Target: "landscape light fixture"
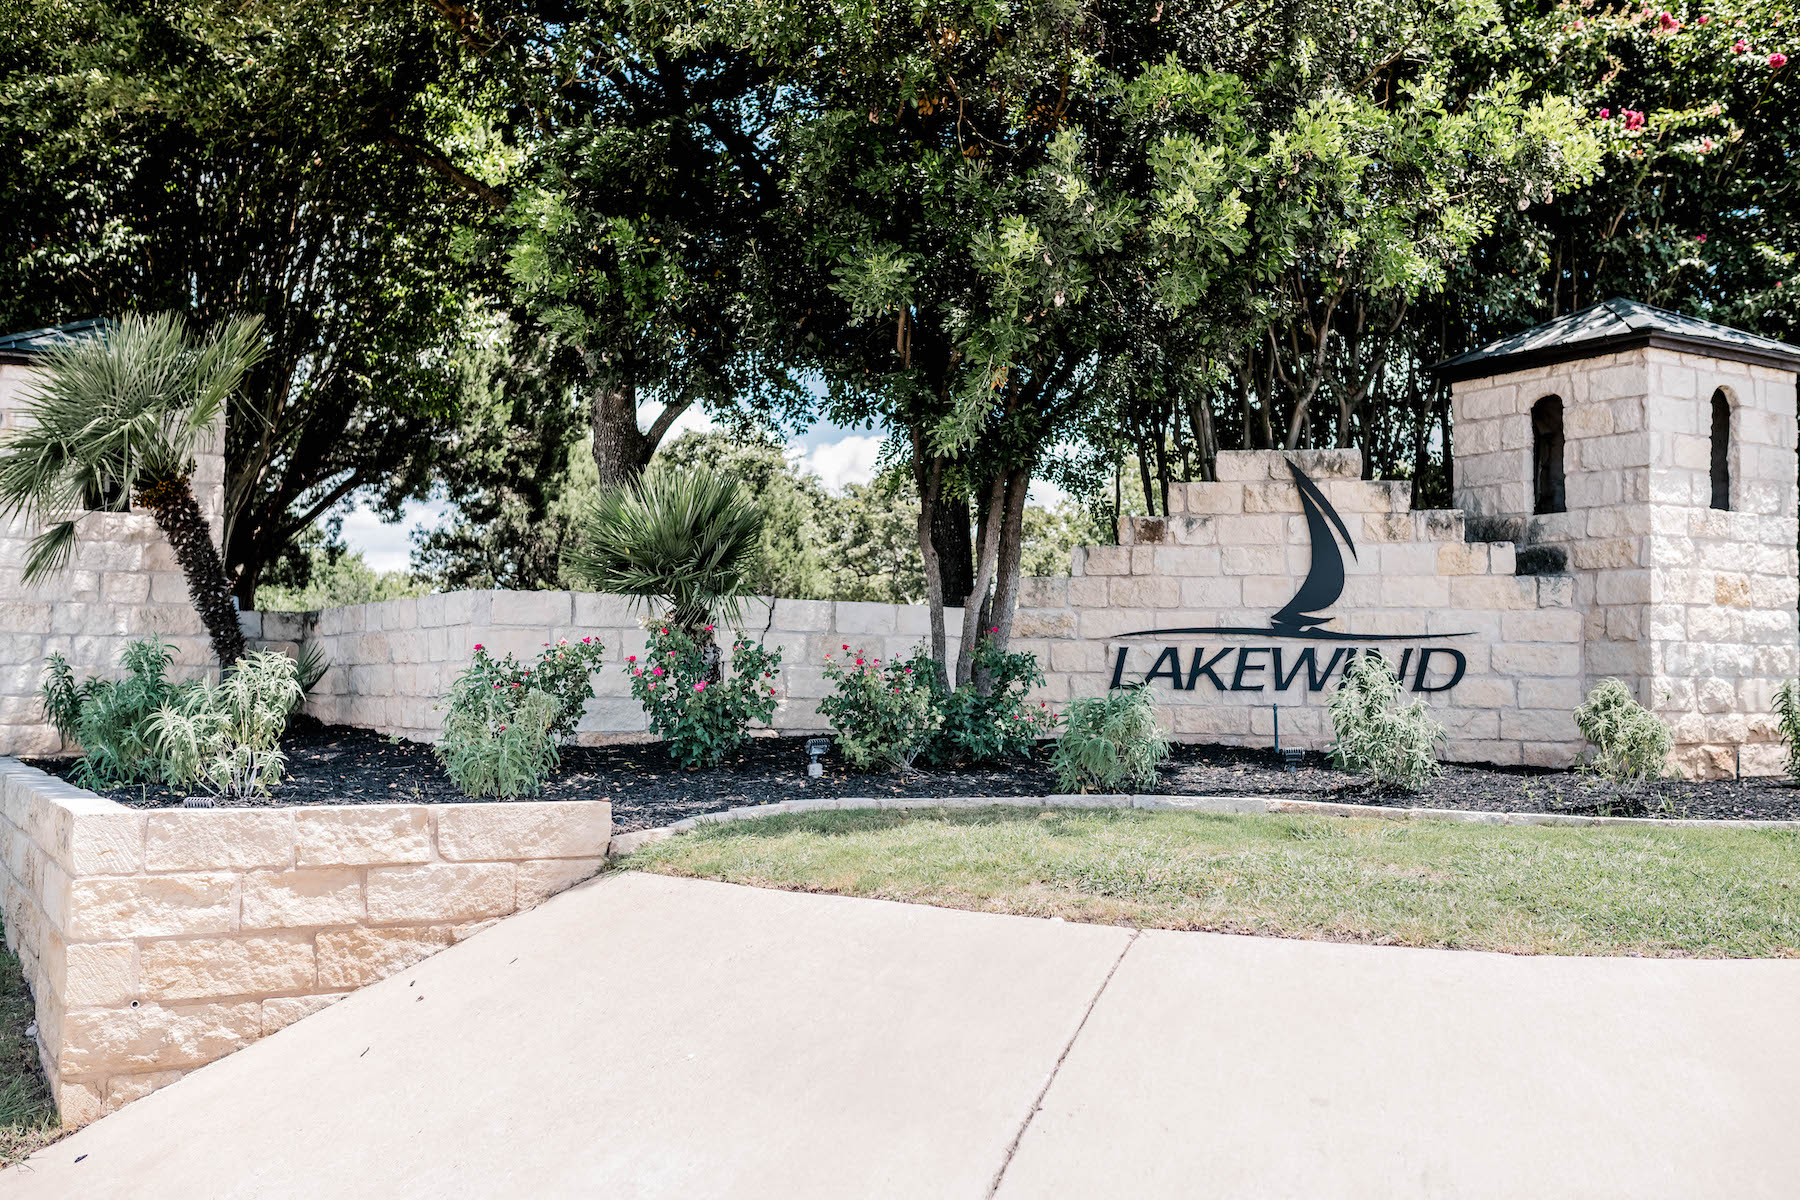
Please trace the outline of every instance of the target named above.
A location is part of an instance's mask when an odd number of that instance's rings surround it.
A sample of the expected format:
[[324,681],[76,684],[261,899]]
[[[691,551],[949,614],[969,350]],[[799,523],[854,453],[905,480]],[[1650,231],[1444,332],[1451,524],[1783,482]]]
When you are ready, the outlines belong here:
[[822,777],[823,771],[821,759],[830,747],[830,740],[825,737],[816,737],[808,739],[805,748],[810,758],[807,768],[808,777],[817,778]]
[[1280,744],[1279,727],[1279,704],[1272,704],[1274,748],[1279,760],[1288,773],[1296,773],[1303,759],[1304,750],[1297,748],[1283,749]]

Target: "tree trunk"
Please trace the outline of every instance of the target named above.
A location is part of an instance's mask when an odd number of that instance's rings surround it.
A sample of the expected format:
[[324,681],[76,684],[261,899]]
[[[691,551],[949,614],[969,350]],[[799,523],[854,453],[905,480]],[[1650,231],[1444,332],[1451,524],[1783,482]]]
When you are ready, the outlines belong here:
[[190,599],[206,628],[215,653],[223,668],[230,668],[244,656],[247,647],[232,600],[232,588],[205,519],[195,499],[189,478],[182,478],[147,485],[139,490],[137,502],[150,511],[169,543],[186,578]]
[[603,488],[610,488],[634,481],[641,475],[654,448],[638,427],[635,385],[619,378],[607,378],[600,381],[591,404],[592,453]]
[[984,512],[983,530],[979,548],[974,586],[965,601],[962,637],[956,668],[955,685],[959,687],[971,680],[974,651],[982,631],[980,624],[984,599],[996,573],[999,537],[1004,521],[1006,474],[996,474]]
[[942,684],[948,687],[945,600],[939,561],[933,534],[935,513],[941,484],[943,461],[940,456],[928,454],[925,430],[915,425],[909,431],[913,448],[913,466],[920,502],[917,531],[929,612],[932,656]]
[[970,511],[966,497],[946,498],[940,494],[935,502],[931,528],[931,537],[937,556],[941,593],[947,597],[967,595],[973,588],[973,545],[970,532]]
[[[1008,647],[1014,618],[1021,573],[1023,516],[1032,477],[1031,467],[1024,467],[1013,471],[1008,475],[1003,524],[1000,529],[996,581],[991,611],[992,639],[997,649],[1004,651]],[[992,687],[986,680],[977,680],[978,690],[988,695]]]

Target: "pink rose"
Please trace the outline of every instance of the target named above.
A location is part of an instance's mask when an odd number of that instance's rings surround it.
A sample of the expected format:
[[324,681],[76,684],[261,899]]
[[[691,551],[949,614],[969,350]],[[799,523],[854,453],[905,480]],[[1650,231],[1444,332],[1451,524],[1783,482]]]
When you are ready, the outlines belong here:
[[693,690],[696,692],[704,692],[706,688],[706,681],[702,680],[697,682],[693,686]]
[[1666,32],[1671,32],[1677,30],[1681,27],[1681,22],[1669,12],[1665,11],[1660,14],[1658,22],[1660,29]]
[[1696,239],[1698,243],[1703,244],[1707,241],[1707,235],[1703,233],[1698,235]]
[[1770,55],[1768,59],[1768,66],[1772,69],[1779,69],[1785,66],[1788,60],[1786,55],[1778,52]]
[[1601,107],[1598,112],[1598,118],[1602,120],[1608,120],[1610,117],[1610,108],[1606,107]]
[[660,666],[655,666],[652,671],[653,676],[659,677],[664,674],[663,668]]
[[482,644],[478,643],[473,646],[474,651],[480,652],[484,650],[484,646]]
[[1749,48],[1749,43],[1744,39],[1740,38],[1733,45],[1733,52],[1740,54],[1747,52]]

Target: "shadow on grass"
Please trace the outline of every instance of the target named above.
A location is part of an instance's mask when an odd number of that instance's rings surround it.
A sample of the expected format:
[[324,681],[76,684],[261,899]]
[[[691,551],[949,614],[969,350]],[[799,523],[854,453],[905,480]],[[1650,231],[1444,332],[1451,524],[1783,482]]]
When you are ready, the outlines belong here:
[[1059,833],[1074,833],[1103,824],[1142,824],[1156,816],[1179,815],[1204,823],[1226,823],[1239,814],[1106,807],[1024,806],[1015,804],[974,807],[945,807],[925,805],[901,809],[856,809],[774,814],[743,820],[698,825],[688,836],[705,840],[757,838],[774,840],[800,831],[828,838],[885,831],[924,821],[951,827],[1031,826]]

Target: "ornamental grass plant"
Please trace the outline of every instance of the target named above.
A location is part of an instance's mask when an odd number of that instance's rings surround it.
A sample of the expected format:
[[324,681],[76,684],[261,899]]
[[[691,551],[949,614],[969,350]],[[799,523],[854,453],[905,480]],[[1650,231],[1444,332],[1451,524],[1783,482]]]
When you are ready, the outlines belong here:
[[1421,698],[1403,706],[1399,701],[1401,686],[1392,666],[1380,655],[1367,653],[1355,656],[1345,668],[1341,684],[1327,702],[1335,737],[1331,755],[1339,767],[1364,775],[1379,786],[1416,791],[1441,773],[1436,747],[1447,737],[1444,728],[1432,716]]
[[1170,756],[1170,739],[1157,720],[1156,707],[1147,689],[1142,686],[1113,690],[1101,697],[1082,697],[1071,702],[1064,711],[1064,731],[1056,743],[1052,760],[1060,787],[1070,791],[1119,791],[1127,787],[1142,788],[1155,782],[1158,767]]
[[1575,724],[1594,751],[1583,769],[1603,777],[1620,789],[1634,790],[1664,775],[1673,742],[1671,731],[1663,721],[1635,701],[1627,685],[1617,678],[1600,681],[1574,713]]
[[83,755],[74,768],[72,779],[85,786],[103,788],[141,782],[159,782],[165,769],[150,740],[149,725],[160,709],[175,697],[180,687],[168,679],[174,648],[155,637],[128,642],[120,657],[125,676],[117,680],[95,676],[77,683],[66,659],[60,654],[51,654],[40,694],[47,717],[65,740],[81,745]]
[[273,651],[253,651],[245,655],[220,683],[203,682],[185,687],[150,720],[146,735],[163,765],[164,778],[176,785],[199,785],[215,800],[238,804],[264,800],[283,777],[286,759],[278,745],[293,709],[303,695],[295,660]]

